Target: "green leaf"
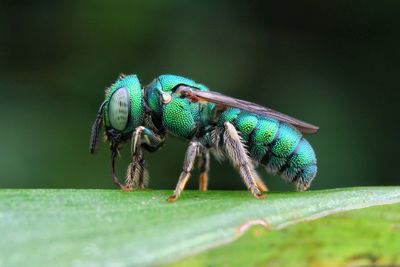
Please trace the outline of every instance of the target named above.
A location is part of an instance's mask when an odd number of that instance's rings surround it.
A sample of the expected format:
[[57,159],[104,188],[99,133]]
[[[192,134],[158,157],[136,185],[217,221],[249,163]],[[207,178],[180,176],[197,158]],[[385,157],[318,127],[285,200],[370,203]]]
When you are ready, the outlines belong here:
[[4,189],[0,190],[0,266],[145,266],[173,262],[193,254],[228,243],[237,238],[253,224],[260,224],[269,229],[279,229],[301,221],[314,219],[342,211],[377,205],[400,202],[400,187],[373,187],[369,188],[353,188],[302,192],[269,193],[266,200],[256,200],[247,192],[212,191],[204,193],[186,190],[176,203],[167,203],[166,198],[172,191],[143,191],[127,193],[116,190],[22,190]]
[[282,231],[274,231],[268,232],[260,227],[254,227],[236,241],[228,245],[201,253],[170,265],[175,267],[186,266],[228,266],[232,267],[251,266],[294,266],[298,267],[319,266],[400,266],[400,204],[373,207],[345,212],[317,220],[292,226]]

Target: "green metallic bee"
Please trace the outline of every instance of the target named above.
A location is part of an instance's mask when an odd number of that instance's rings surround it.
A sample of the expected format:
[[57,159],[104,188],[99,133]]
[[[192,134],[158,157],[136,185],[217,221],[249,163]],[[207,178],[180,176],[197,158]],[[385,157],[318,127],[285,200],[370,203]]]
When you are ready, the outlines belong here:
[[[262,198],[267,188],[255,170],[258,165],[264,166],[269,173],[280,175],[284,180],[294,183],[298,191],[307,190],[317,173],[317,162],[315,154],[307,140],[303,138],[301,133],[314,133],[318,131],[317,127],[260,105],[226,96],[209,90],[206,86],[197,83],[190,79],[174,75],[162,75],[153,80],[148,86],[142,87],[136,75],[121,75],[105,92],[105,100],[101,105],[96,119],[93,125],[90,146],[91,154],[96,150],[99,133],[104,123],[106,139],[110,143],[111,153],[111,167],[112,179],[117,186],[126,191],[146,187],[145,170],[145,162],[142,149],[153,152],[162,146],[168,133],[189,140],[182,171],[174,193],[167,199],[174,202],[181,194],[190,176],[195,160],[199,157],[200,179],[200,190],[207,191],[210,151],[218,158],[228,158],[240,174],[247,187],[256,198]],[[120,182],[115,173],[115,159],[124,143],[131,138],[132,161],[128,168],[125,185]]]

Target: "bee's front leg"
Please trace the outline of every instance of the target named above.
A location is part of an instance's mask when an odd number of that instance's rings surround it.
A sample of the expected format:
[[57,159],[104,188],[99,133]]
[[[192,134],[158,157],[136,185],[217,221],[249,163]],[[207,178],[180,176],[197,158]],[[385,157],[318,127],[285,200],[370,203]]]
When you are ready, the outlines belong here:
[[148,182],[146,178],[145,160],[144,159],[142,148],[143,147],[151,151],[155,151],[163,144],[164,140],[164,136],[156,134],[151,130],[143,126],[138,126],[135,130],[132,136],[132,145],[131,149],[132,153],[132,161],[129,166],[127,172],[126,179],[126,183],[125,190],[131,190],[134,188],[142,189],[146,187]]
[[125,190],[129,191],[135,188],[139,189],[143,189],[147,186],[148,182],[145,178],[146,169],[145,168],[145,162],[142,150],[139,146],[139,148],[136,153],[132,155],[132,161],[129,165],[127,170],[126,179],[126,186]]
[[199,149],[201,145],[199,142],[195,141],[191,141],[187,149],[184,161],[183,168],[174,192],[167,200],[170,202],[174,202],[179,197],[185,186],[187,182],[190,177],[197,154],[198,156]]

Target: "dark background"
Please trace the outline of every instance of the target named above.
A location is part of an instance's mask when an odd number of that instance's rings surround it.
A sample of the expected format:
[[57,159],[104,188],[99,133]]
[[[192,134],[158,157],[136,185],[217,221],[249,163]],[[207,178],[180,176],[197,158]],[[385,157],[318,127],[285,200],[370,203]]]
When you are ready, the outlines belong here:
[[[271,3],[254,1],[235,2],[231,1],[101,1],[3,1],[0,5],[0,187],[45,188],[114,188],[109,175],[109,150],[103,143],[96,156],[91,156],[88,151],[90,128],[103,97],[103,90],[115,80],[119,73],[138,74],[144,85],[160,74],[171,73],[187,76],[225,94],[259,103],[320,126],[320,133],[307,137],[317,153],[319,172],[312,189],[372,185],[399,185],[398,171],[399,131],[399,90],[400,1],[315,1]],[[184,155],[186,143],[171,136],[162,150],[146,156],[151,175],[150,188],[173,189],[177,181]],[[245,189],[240,178],[227,162],[221,164],[212,161],[210,189]],[[265,171],[259,170],[272,190],[284,190],[292,188],[278,178],[267,175]],[[128,146],[118,164],[118,172],[123,178],[129,158]],[[197,188],[197,171],[188,187]]]

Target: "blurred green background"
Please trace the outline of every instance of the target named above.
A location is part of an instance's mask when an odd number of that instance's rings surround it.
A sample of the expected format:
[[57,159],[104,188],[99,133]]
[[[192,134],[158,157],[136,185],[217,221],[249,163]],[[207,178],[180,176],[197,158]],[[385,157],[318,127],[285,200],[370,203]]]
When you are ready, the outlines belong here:
[[[318,159],[319,173],[311,188],[325,188],[372,185],[400,185],[396,170],[399,147],[399,92],[400,1],[308,1],[300,2],[252,1],[100,1],[3,1],[0,5],[0,187],[17,188],[114,188],[109,173],[109,150],[103,143],[95,156],[90,155],[88,149],[91,126],[103,97],[103,90],[115,80],[119,73],[138,74],[144,85],[160,74],[171,73],[187,76],[225,94],[259,103],[320,126],[320,133],[306,137],[315,149]],[[174,188],[180,172],[186,145],[185,141],[170,137],[161,151],[146,156],[151,176],[150,188]],[[210,189],[245,189],[240,177],[226,161],[223,165],[213,160],[210,181]],[[271,190],[288,190],[292,186],[260,170]],[[129,159],[129,150],[127,146],[117,165],[119,174],[123,178]],[[198,179],[195,171],[188,188],[197,188]]]

